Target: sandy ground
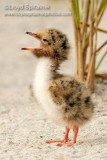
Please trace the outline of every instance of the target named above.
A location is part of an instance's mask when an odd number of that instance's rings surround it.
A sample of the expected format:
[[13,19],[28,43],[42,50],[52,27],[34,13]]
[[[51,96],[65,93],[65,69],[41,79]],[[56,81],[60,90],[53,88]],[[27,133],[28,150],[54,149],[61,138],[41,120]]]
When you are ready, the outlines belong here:
[[[31,38],[24,34],[26,31],[30,31],[34,32],[41,28],[58,28],[65,32],[68,36],[72,45],[71,57],[65,64],[63,67],[65,71],[73,75],[75,71],[74,61],[75,63],[75,55],[73,37],[73,32],[71,20],[71,17],[36,17],[32,18],[10,17],[4,17],[4,12],[3,7],[9,1],[5,1],[1,2],[1,10],[0,33],[1,37],[0,44],[0,160],[69,160],[73,159],[78,160],[107,160],[107,116],[106,118],[107,113],[106,109],[107,105],[107,81],[100,80],[96,82],[95,88],[95,92],[92,96],[95,107],[95,112],[93,117],[91,121],[80,129],[78,134],[77,143],[72,147],[65,147],[67,146],[59,147],[54,144],[46,144],[45,141],[49,139],[61,139],[64,135],[64,128],[56,125],[49,120],[46,116],[44,111],[41,106],[37,104],[36,100],[31,95],[31,91],[30,87],[33,81],[34,74],[36,62],[36,60],[29,52],[27,53],[21,51],[20,48],[28,46],[31,47],[35,45],[35,40]],[[107,59],[105,59],[99,71],[107,71]],[[106,28],[107,24],[106,18],[107,16],[107,10],[104,16],[104,19],[101,24],[102,28]],[[104,35],[99,34],[99,40],[98,44],[101,44],[107,37]],[[71,130],[69,139],[72,139],[73,134]],[[56,10],[59,8],[62,6],[58,3]],[[66,10],[64,5],[62,10]],[[68,67],[72,68],[68,72]],[[36,43],[38,46],[38,41]],[[102,51],[100,54],[104,52]]]

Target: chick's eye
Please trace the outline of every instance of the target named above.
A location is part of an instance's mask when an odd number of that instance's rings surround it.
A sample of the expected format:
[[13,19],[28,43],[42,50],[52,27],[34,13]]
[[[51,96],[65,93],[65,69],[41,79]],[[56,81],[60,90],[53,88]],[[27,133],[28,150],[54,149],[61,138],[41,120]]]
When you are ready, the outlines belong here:
[[47,42],[47,39],[44,38],[43,41],[46,42]]

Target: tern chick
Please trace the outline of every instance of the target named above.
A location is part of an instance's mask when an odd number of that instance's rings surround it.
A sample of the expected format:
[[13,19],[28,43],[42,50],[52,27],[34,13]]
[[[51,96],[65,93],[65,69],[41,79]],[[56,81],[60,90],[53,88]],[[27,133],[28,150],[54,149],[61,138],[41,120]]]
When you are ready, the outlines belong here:
[[[37,99],[41,104],[45,110],[47,114],[53,121],[66,127],[66,132],[64,137],[63,140],[52,140],[46,142],[49,143],[59,142],[58,146],[62,146],[64,145],[71,146],[76,143],[76,140],[78,132],[79,127],[89,121],[93,114],[93,104],[91,100],[90,94],[84,83],[80,82],[80,80],[70,76],[65,76],[64,74],[60,74],[59,72],[59,68],[62,62],[64,62],[67,58],[68,60],[68,55],[70,51],[70,46],[67,38],[65,34],[64,35],[61,31],[54,29],[48,29],[39,31],[35,34],[34,34],[30,32],[25,32],[28,34],[39,40],[40,40],[40,47],[38,48],[21,48],[24,50],[30,50],[38,59],[38,64],[37,64],[35,77],[34,84],[34,92]],[[69,142],[68,135],[71,128],[73,128],[74,135],[73,142]]]

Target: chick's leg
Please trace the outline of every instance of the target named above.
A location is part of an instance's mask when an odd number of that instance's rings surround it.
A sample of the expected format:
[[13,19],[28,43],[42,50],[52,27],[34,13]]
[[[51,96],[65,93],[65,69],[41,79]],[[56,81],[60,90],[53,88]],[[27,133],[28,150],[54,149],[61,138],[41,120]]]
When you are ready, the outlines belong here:
[[76,142],[76,140],[78,132],[78,128],[79,127],[75,126],[73,128],[74,135],[73,142],[72,143],[68,143],[67,146],[73,146]]
[[73,128],[74,135],[73,142],[71,143],[62,143],[57,145],[60,146],[64,146],[62,145],[73,146],[76,142],[76,140],[78,132],[78,128],[79,127],[75,126]]
[[66,132],[63,140],[49,140],[45,142],[51,144],[49,143],[53,143],[58,142],[65,143],[69,141],[68,136],[70,130],[71,129],[66,127]]

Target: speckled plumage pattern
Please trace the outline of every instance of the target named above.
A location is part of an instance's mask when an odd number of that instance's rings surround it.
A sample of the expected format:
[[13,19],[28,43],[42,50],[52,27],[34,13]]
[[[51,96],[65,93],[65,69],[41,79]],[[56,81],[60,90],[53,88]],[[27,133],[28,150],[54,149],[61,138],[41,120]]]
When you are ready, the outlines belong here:
[[70,130],[70,128],[73,128],[74,135],[73,142],[66,145],[70,146],[76,143],[76,139],[79,127],[87,122],[92,117],[93,113],[93,103],[92,103],[90,94],[84,83],[83,83],[78,79],[60,74],[59,69],[61,63],[68,58],[68,54],[70,50],[70,46],[67,38],[65,34],[64,35],[61,31],[54,29],[47,29],[49,30],[44,30],[40,31],[33,35],[32,33],[28,32],[31,35],[35,36],[40,39],[41,44],[41,48],[32,48],[34,49],[25,48],[23,49],[30,50],[31,50],[34,55],[39,58],[34,82],[34,92],[37,99],[41,104],[44,108],[49,117],[54,121],[59,124],[66,126],[66,133],[64,139],[60,141],[48,141],[48,143],[59,142],[64,143],[58,145],[61,146],[67,142],[68,142],[68,134]]
[[57,104],[60,109],[60,111],[63,116],[63,121],[65,121],[66,126],[70,127],[75,125],[80,126],[82,125],[89,120],[92,115],[93,111],[93,106],[90,95],[87,89],[84,84],[83,84],[76,79],[72,77],[68,77],[64,76],[65,77],[58,78],[50,81],[48,88],[49,91],[54,102],[55,103]]
[[67,59],[68,58],[68,54],[70,49],[70,44],[69,46],[68,40],[65,34],[64,35],[61,31],[54,29],[50,29],[48,30],[38,31],[36,35],[41,39],[42,38],[43,40],[44,38],[48,45],[47,47],[48,49],[49,50],[45,50],[43,55],[42,52],[37,53],[37,50],[34,50],[33,53],[38,57],[42,57],[42,56],[54,58],[54,60],[58,61],[59,63]]

